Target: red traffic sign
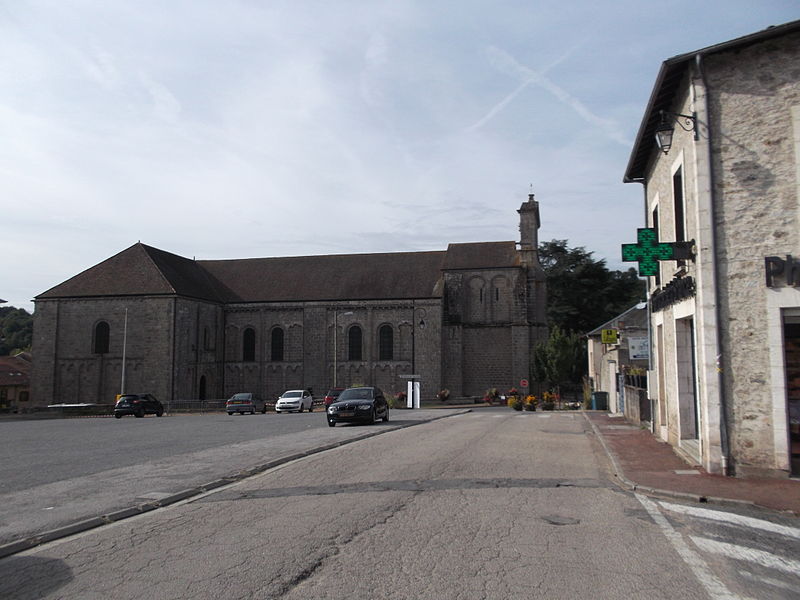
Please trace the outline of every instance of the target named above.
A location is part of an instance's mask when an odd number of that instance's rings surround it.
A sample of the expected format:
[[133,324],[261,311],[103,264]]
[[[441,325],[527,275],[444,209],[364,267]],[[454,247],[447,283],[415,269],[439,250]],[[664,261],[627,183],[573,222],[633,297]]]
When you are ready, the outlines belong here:
[[521,379],[520,382],[520,387],[527,388],[529,385],[529,381],[526,379]]

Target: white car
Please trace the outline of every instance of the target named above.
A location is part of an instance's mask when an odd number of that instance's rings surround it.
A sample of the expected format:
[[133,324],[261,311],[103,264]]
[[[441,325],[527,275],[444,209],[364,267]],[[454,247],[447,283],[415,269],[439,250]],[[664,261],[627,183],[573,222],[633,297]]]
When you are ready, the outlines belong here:
[[293,411],[302,412],[307,408],[309,412],[313,412],[313,398],[311,393],[307,390],[288,390],[281,395],[276,402],[275,409],[276,413]]

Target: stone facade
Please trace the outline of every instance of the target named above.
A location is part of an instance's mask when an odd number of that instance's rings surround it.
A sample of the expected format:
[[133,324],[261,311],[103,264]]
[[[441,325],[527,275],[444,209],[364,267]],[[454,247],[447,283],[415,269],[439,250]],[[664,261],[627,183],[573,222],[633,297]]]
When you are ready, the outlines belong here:
[[523,242],[452,244],[443,252],[212,261],[194,261],[138,244],[38,296],[34,316],[34,365],[32,395],[35,403],[110,402],[122,389],[123,363],[126,392],[149,392],[164,400],[227,398],[238,391],[252,391],[259,400],[271,400],[288,388],[310,388],[319,396],[329,388],[372,383],[391,393],[404,391],[408,375],[418,375],[423,398],[433,398],[441,388],[449,389],[452,397],[481,397],[488,387],[507,389],[530,377],[530,346],[544,335],[544,278],[536,252],[539,207],[532,195],[519,211]]
[[[662,261],[658,277],[649,277],[651,298],[668,298],[652,311],[652,358],[649,391],[657,406],[654,416],[656,433],[693,461],[713,472],[743,475],[798,475],[800,414],[789,418],[800,406],[785,382],[792,365],[786,362],[785,343],[789,327],[800,318],[800,293],[794,286],[765,284],[765,257],[800,253],[798,174],[800,115],[800,22],[794,22],[664,62],[625,179],[646,185],[647,226],[655,228],[661,241],[694,241],[695,256],[689,261]],[[692,130],[686,132],[678,124],[669,154],[661,153],[650,140],[661,110],[697,117]],[[692,122],[684,117],[673,117],[685,125]]]

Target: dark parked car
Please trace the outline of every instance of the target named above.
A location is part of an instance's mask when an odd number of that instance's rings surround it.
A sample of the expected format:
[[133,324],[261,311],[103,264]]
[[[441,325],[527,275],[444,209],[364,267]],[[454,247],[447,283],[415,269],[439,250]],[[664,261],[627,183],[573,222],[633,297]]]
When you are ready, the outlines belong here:
[[[246,413],[255,414],[256,410],[256,403],[252,393],[242,392],[234,394],[230,399],[226,400],[226,410],[229,416],[235,413],[239,413],[241,415]],[[266,405],[263,406],[262,413],[266,412]]]
[[133,415],[138,418],[144,417],[147,414],[154,414],[158,417],[162,416],[164,412],[163,405],[151,394],[124,394],[119,397],[115,405],[114,414],[115,418],[120,418],[124,415]]
[[327,393],[324,398],[323,403],[326,408],[331,404],[336,401],[341,393],[346,388],[331,388]]
[[352,422],[360,422],[373,423],[380,418],[385,422],[389,420],[389,407],[382,391],[376,387],[360,387],[356,388],[349,388],[341,392],[337,400],[327,407],[327,420],[330,427],[334,427],[337,423]]

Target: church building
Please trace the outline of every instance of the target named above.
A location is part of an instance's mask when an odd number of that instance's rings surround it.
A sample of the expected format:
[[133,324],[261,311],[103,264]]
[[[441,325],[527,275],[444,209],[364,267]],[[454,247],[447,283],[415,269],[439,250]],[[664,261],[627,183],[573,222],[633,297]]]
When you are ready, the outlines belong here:
[[318,396],[332,386],[377,385],[389,395],[404,390],[411,375],[419,379],[422,399],[434,398],[441,389],[449,389],[452,398],[482,398],[487,388],[507,389],[530,377],[532,346],[546,335],[544,274],[538,260],[539,207],[532,194],[519,208],[521,241],[451,244],[443,251],[214,260],[193,260],[138,243],[35,297],[32,404],[112,402],[120,391],[150,393],[165,401],[227,398],[237,392],[252,392],[260,401],[271,401],[286,389],[309,388]]

